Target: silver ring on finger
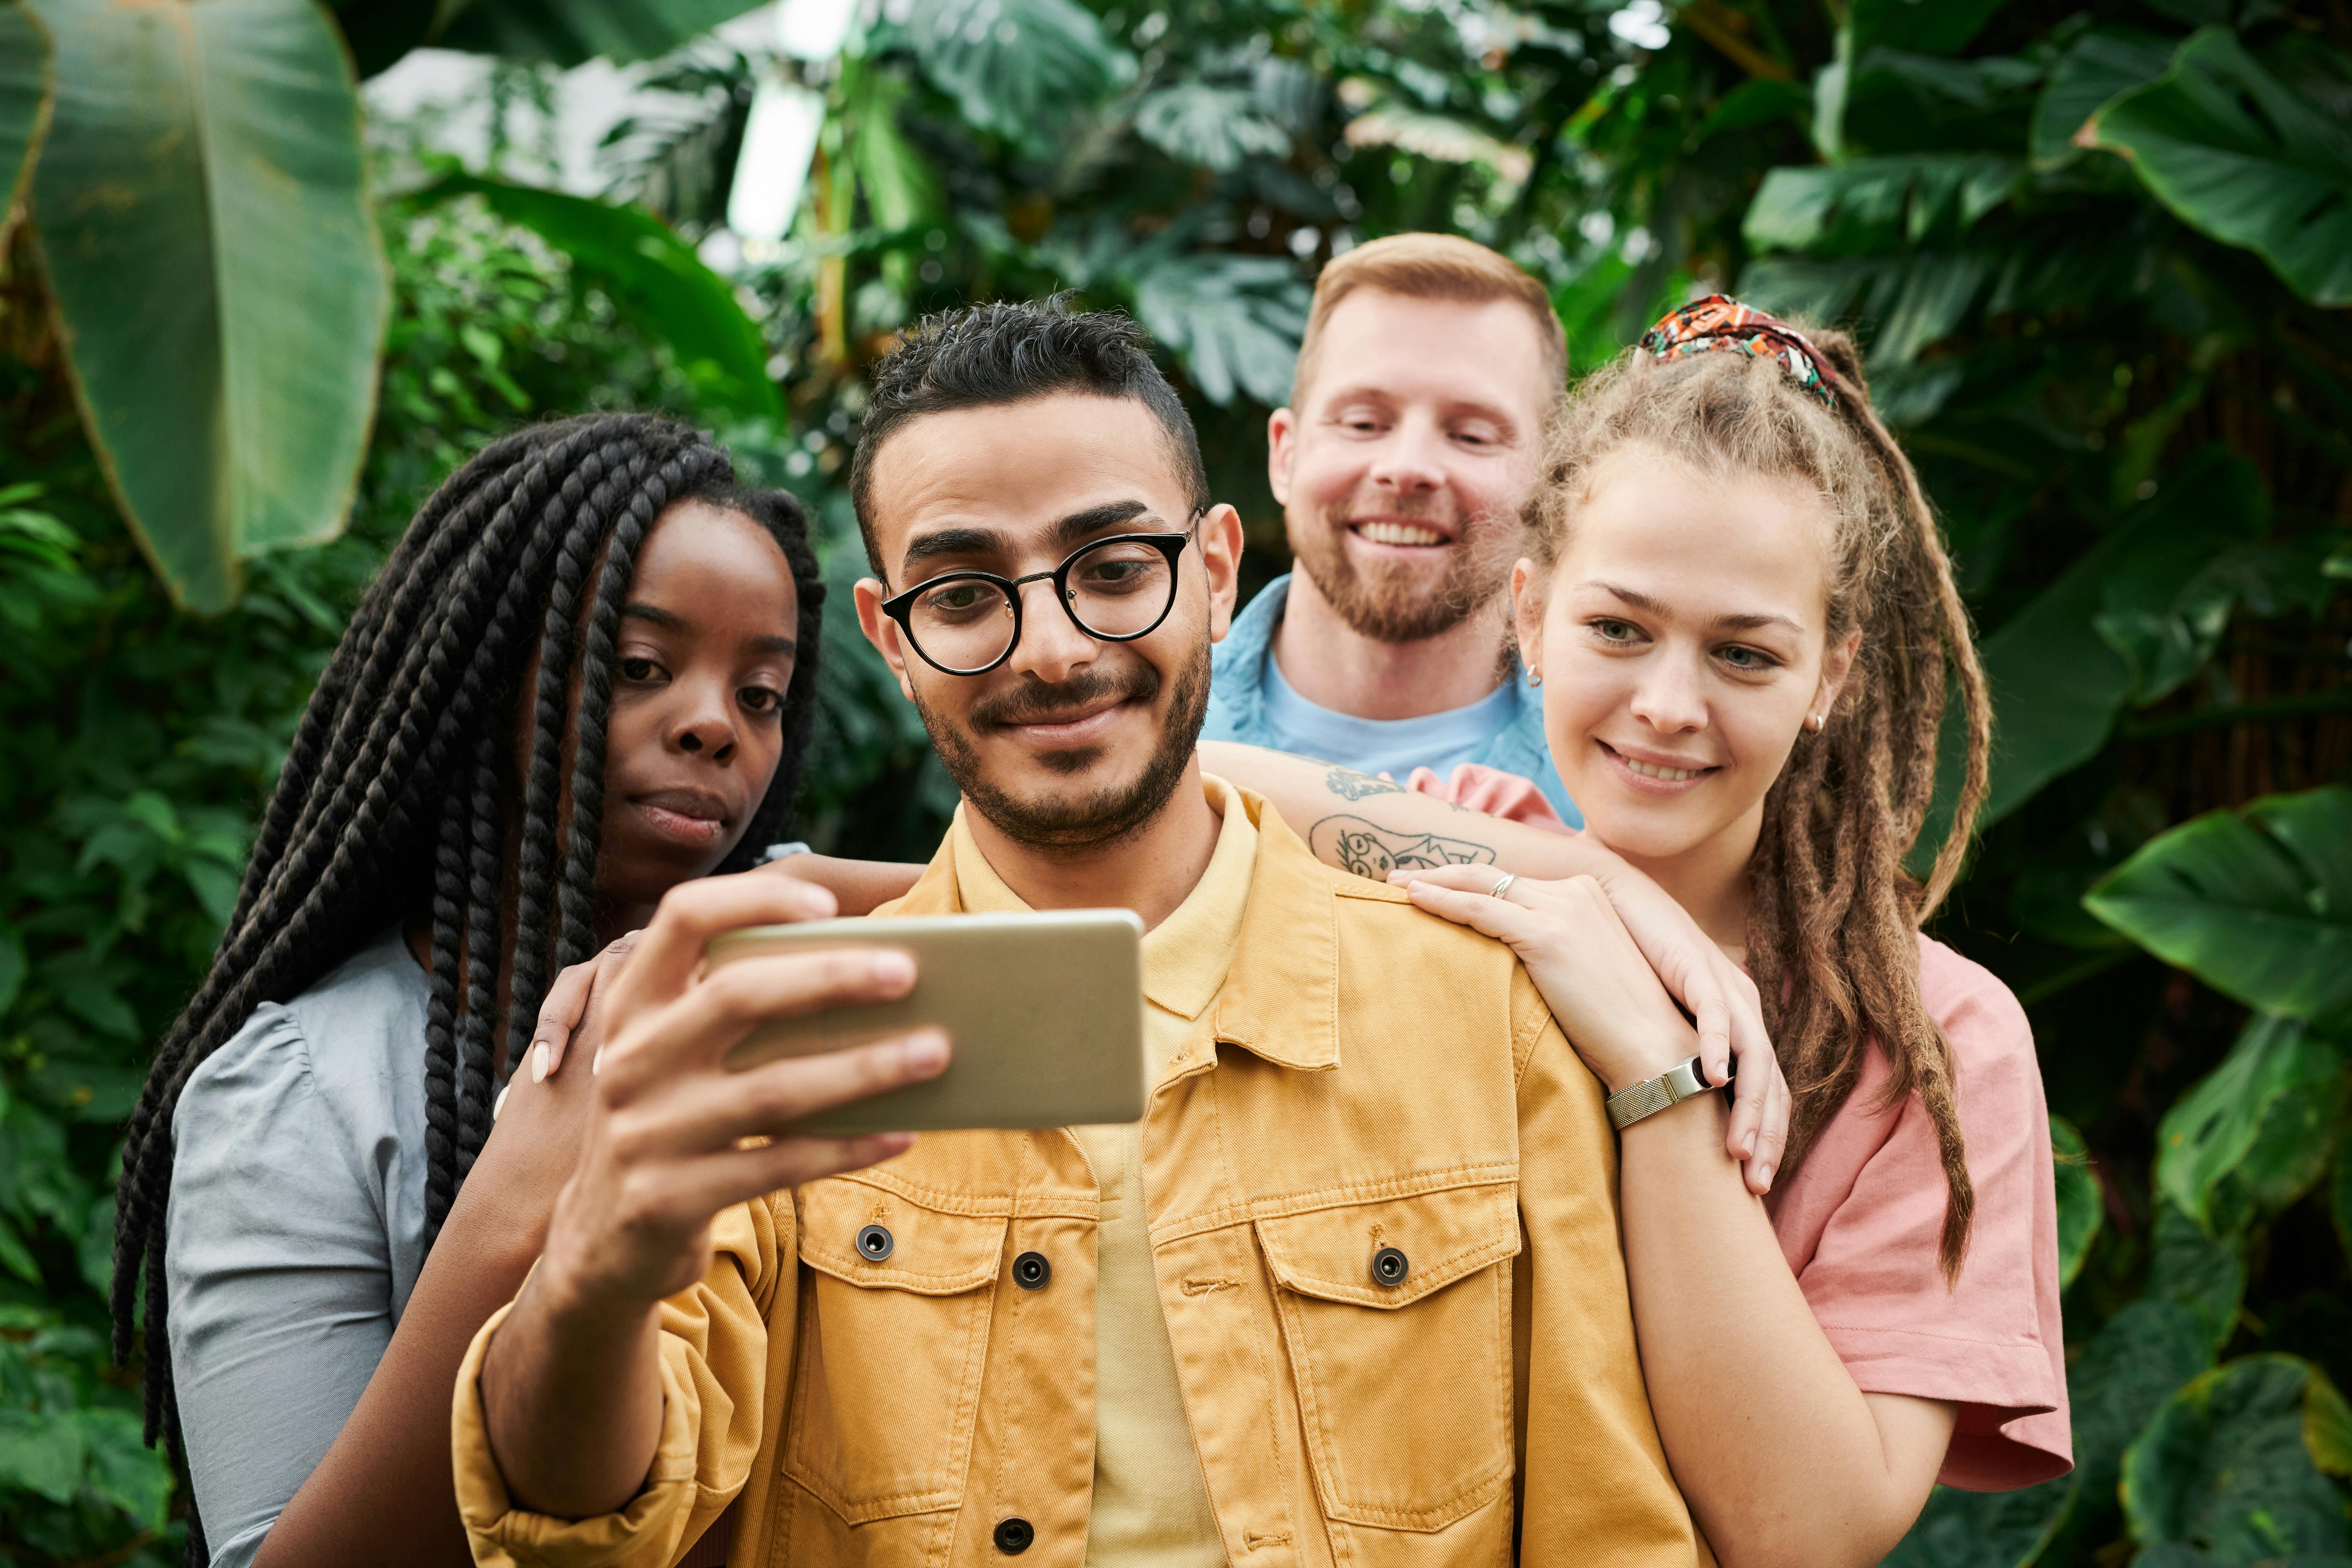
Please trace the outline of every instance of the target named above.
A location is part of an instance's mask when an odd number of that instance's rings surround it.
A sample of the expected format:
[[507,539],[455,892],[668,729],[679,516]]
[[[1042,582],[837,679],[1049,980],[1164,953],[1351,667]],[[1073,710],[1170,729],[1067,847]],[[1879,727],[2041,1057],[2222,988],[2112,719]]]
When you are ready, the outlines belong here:
[[1517,879],[1517,874],[1507,872],[1497,879],[1490,890],[1489,896],[1497,899],[1503,899],[1510,887]]

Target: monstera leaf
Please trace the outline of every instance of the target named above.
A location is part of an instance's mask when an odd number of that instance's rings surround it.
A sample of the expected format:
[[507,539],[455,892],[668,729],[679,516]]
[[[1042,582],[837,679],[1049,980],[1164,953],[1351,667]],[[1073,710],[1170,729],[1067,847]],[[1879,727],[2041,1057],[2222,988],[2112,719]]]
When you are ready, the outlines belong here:
[[423,205],[470,194],[480,196],[499,216],[530,229],[569,258],[579,273],[610,293],[630,319],[667,342],[704,404],[752,420],[783,421],[781,395],[766,370],[767,352],[759,328],[745,313],[730,285],[702,263],[694,249],[649,211],[473,175],[447,176],[414,199]]
[[1046,155],[1053,150],[1052,131],[1070,111],[1094,104],[1133,79],[1137,65],[1132,56],[1108,41],[1095,15],[1070,0],[926,0],[914,7],[907,26],[916,55],[932,81],[956,100],[966,121]]
[[1155,337],[1181,355],[1195,387],[1213,403],[1224,405],[1241,391],[1262,404],[1277,405],[1287,401],[1309,294],[1292,264],[1280,258],[1226,254],[1173,256],[1152,264],[1134,280],[1136,316]]
[[2258,252],[2301,296],[2325,306],[2352,304],[2352,129],[2267,71],[2226,28],[2209,27],[2182,43],[2167,75],[2101,109],[2090,134],[2099,146],[2127,157],[2141,182],[2183,221],[2215,238]]
[[2347,1089],[2345,1050],[2298,1019],[2257,1014],[2222,1064],[2174,1103],[2159,1123],[2155,1176],[2158,1189],[2211,1233],[2232,1231],[2284,1208],[2315,1186],[2326,1166]]
[[238,593],[238,560],[261,550],[330,538],[342,528],[365,447],[388,302],[388,279],[364,187],[357,94],[341,44],[325,13],[307,0],[206,0],[205,5],[121,5],[104,0],[40,0],[35,9],[56,47],[54,112],[32,179],[34,227],[83,416],[126,517],[178,601],[201,612],[224,609]]
[[1256,95],[1247,89],[1188,81],[1157,90],[1143,99],[1136,115],[1136,130],[1142,138],[1177,160],[1224,172],[1239,167],[1248,156],[1285,156],[1290,149],[1290,134],[1255,111]]
[[2265,797],[2238,814],[2217,811],[2158,837],[2094,887],[2084,899],[2092,912],[2162,958],[2251,1005],[2298,1018],[2318,1018],[2352,1007],[2352,788],[2336,785],[2299,795]]
[[2166,1542],[2191,1546],[2224,1568],[2245,1568],[2290,1554],[2352,1552],[2352,1508],[2328,1475],[2352,1472],[2352,1412],[2318,1368],[2293,1356],[2256,1355],[2235,1360],[2195,1379],[2168,1399],[2124,1458],[2121,1493],[2134,1540],[2147,1546]]
[[50,82],[50,54],[47,37],[31,14],[11,0],[0,0],[0,245],[5,245],[18,196],[47,117]]

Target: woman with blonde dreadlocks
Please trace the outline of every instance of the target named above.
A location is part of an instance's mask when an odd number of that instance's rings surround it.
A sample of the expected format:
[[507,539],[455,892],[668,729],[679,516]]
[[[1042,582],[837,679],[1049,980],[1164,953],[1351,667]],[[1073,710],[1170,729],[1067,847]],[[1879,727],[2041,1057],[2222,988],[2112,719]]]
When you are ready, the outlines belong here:
[[[1424,908],[1510,942],[1605,1089],[1621,1140],[1623,1238],[1645,1375],[1666,1455],[1713,1548],[1726,1565],[1876,1563],[1909,1530],[1935,1483],[1998,1491],[2062,1475],[2070,1465],[2049,1123],[2023,1010],[1997,978],[1918,931],[1954,879],[1984,786],[1989,723],[1984,685],[1937,526],[1910,466],[1874,414],[1848,341],[1798,330],[1717,296],[1680,309],[1570,397],[1530,510],[1535,556],[1516,568],[1513,609],[1530,680],[1542,684],[1549,747],[1589,826],[1580,845],[1400,793],[1349,799],[1352,832],[1425,868],[1390,873]],[[1596,840],[1664,887],[1755,980],[1792,1099],[1785,1161],[1766,1142],[1752,1151],[1774,1191],[1758,1202],[1725,1146],[1729,1114],[1692,1032],[1591,876],[1536,881],[1586,868]],[[1948,681],[1960,697],[1967,757],[1955,822],[1923,884],[1903,870],[1932,800]],[[1213,765],[1312,823],[1321,769],[1221,747]]]

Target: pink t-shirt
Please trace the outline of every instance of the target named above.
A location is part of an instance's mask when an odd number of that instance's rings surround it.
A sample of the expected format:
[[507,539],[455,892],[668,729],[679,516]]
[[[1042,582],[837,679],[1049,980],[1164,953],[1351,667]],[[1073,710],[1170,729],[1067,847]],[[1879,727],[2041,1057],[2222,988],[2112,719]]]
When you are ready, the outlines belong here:
[[1958,1420],[1938,1481],[1978,1492],[2020,1489],[2065,1473],[2073,1464],[2061,1320],[2053,1168],[2047,1112],[2029,1024],[2015,996],[1989,971],[1922,936],[1920,984],[1924,1004],[1948,1040],[1956,1064],[1956,1095],[1975,1205],[1969,1244],[1957,1286],[1948,1286],[1937,1255],[1948,1191],[1934,1130],[1916,1093],[1891,1108],[1880,1105],[1892,1068],[1874,1047],[1855,1089],[1794,1173],[1767,1202],[1785,1257],[1826,1335],[1862,1390],[1957,1402]]

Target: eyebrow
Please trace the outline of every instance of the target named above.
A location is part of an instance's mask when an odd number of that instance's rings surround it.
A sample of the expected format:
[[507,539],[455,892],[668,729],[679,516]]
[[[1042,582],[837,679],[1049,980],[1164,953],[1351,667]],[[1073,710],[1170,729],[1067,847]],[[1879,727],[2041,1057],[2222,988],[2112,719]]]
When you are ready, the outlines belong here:
[[[910,576],[915,566],[938,558],[1009,553],[1013,546],[1005,532],[992,528],[961,526],[942,529],[911,541],[901,561],[901,573]],[[1074,548],[1108,529],[1146,519],[1157,520],[1152,508],[1142,500],[1128,499],[1088,508],[1056,520],[1046,531],[1049,542],[1065,549]]]
[[[1714,627],[1725,630],[1744,631],[1778,626],[1801,637],[1805,629],[1801,624],[1786,616],[1774,614],[1746,613],[1717,616],[1712,623]],[[1629,605],[1664,617],[1671,617],[1672,613],[1663,602],[1650,595],[1611,583],[1590,580],[1579,585],[1601,590]]]
[[[690,632],[693,628],[686,617],[656,605],[640,602],[631,602],[624,605],[621,612],[623,618],[641,620],[667,630],[681,633]],[[772,635],[761,635],[750,639],[751,649],[763,654],[796,656],[797,643],[793,637]]]

